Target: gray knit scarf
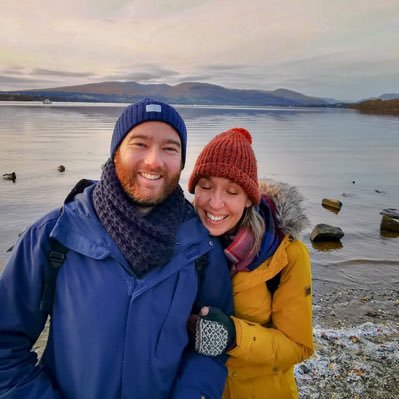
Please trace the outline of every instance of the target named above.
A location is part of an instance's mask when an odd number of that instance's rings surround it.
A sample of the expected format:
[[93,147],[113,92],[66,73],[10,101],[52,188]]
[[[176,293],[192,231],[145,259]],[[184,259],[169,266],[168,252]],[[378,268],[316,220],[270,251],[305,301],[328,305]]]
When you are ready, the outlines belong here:
[[157,266],[164,264],[174,254],[176,239],[176,232],[184,217],[185,209],[185,198],[182,190],[179,185],[162,203],[155,206],[148,215],[142,216],[137,210],[138,206],[124,191],[116,174],[113,161],[109,159],[104,166],[101,179],[93,191],[93,202],[97,215],[107,231],[128,261],[135,276],[141,278]]

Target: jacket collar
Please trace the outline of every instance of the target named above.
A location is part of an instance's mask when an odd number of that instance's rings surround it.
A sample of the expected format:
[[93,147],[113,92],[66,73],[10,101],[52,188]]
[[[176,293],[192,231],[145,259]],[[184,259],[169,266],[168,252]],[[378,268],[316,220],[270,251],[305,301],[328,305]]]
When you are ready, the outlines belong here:
[[[94,259],[104,259],[109,256],[113,257],[117,260],[128,270],[130,270],[128,263],[115,243],[108,234],[96,214],[92,201],[92,193],[96,183],[93,183],[80,194],[77,194],[72,201],[65,204],[59,217],[50,235],[67,247],[72,250]],[[178,266],[183,265],[194,260],[212,249],[216,242],[210,237],[208,232],[200,222],[191,206],[187,201],[187,207],[185,221],[178,229],[176,237],[176,252],[181,252],[183,257]],[[162,273],[171,274],[177,270],[177,265],[173,266],[174,262],[170,262],[171,266],[166,268]],[[189,228],[190,234],[186,234]]]
[[275,181],[270,179],[262,179],[260,182],[260,189],[262,196],[265,196],[272,200],[276,208],[275,217],[278,227],[284,235],[288,235],[295,239],[300,239],[301,232],[307,227],[309,226],[309,221],[304,211],[303,204],[304,198],[297,188],[282,182]]
[[112,254],[116,258],[120,260],[124,259],[118,248],[109,236],[101,223],[98,219],[92,203],[92,193],[96,183],[86,188],[81,194],[77,194],[72,201],[67,203],[63,206],[61,214],[50,235],[55,238],[68,248],[89,257],[96,259],[103,259]]

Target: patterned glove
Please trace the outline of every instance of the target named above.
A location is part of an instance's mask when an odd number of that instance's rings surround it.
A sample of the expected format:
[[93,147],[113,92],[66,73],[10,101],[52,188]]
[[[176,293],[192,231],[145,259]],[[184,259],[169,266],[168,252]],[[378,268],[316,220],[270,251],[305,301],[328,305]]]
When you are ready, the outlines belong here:
[[219,309],[214,307],[209,307],[209,311],[207,316],[201,316],[197,319],[195,339],[195,349],[198,353],[209,356],[219,356],[235,344],[235,327],[233,321]]

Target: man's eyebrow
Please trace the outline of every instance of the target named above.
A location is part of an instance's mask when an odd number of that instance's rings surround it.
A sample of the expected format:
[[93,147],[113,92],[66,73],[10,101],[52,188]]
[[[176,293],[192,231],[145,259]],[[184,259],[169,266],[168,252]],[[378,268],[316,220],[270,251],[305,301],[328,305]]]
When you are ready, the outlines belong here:
[[134,134],[132,135],[130,135],[129,139],[128,137],[128,141],[134,140],[137,139],[147,140],[149,139],[146,135]]
[[180,149],[181,145],[181,144],[179,140],[169,139],[168,139],[164,141],[166,142],[164,143],[169,144],[173,144],[179,147]]

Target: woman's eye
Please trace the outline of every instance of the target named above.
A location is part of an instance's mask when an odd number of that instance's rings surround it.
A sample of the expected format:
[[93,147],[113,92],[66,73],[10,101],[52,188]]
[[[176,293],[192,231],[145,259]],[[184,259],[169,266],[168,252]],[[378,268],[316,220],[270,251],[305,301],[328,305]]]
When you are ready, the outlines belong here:
[[238,195],[238,193],[236,192],[231,191],[227,191],[228,194],[236,196],[234,195]]

